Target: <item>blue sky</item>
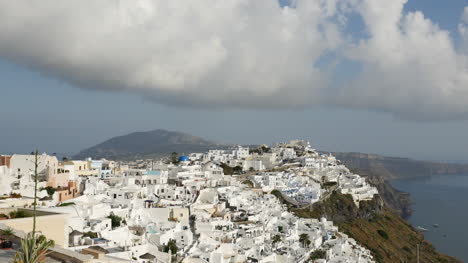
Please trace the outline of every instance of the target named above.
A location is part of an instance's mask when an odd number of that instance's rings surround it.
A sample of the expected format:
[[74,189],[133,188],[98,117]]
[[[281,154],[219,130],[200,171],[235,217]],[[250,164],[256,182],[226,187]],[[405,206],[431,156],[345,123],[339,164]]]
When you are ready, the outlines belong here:
[[[138,92],[88,89],[59,80],[52,74],[43,74],[14,63],[5,58],[0,60],[0,111],[2,115],[0,127],[2,138],[0,142],[0,152],[6,153],[21,152],[29,152],[37,147],[42,151],[70,154],[114,136],[136,131],[143,131],[161,128],[186,132],[219,142],[240,143],[269,143],[296,138],[308,139],[316,148],[334,151],[356,151],[435,160],[468,160],[468,120],[462,118],[457,120],[417,121],[403,120],[391,114],[381,113],[372,109],[354,109],[338,106],[315,106],[293,109],[254,109],[247,107],[227,108],[217,106],[205,109],[185,107],[179,104],[171,105],[163,105],[146,99]],[[425,15],[442,28],[450,31],[458,42],[457,26],[467,1],[455,0],[446,1],[438,0],[410,0],[405,7],[407,11],[421,10]],[[355,71],[355,66],[351,63],[339,69],[344,74]]]

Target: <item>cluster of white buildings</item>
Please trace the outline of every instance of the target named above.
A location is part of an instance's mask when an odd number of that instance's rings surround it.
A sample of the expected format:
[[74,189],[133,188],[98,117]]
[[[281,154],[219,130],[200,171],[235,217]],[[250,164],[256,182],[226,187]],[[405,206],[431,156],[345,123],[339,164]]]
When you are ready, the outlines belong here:
[[[296,217],[271,192],[276,189],[299,206],[306,206],[325,198],[332,190],[352,195],[357,206],[361,200],[371,200],[378,191],[358,175],[353,174],[331,155],[323,155],[311,148],[308,142],[292,141],[271,146],[263,146],[254,150],[241,146],[228,150],[211,150],[206,153],[195,153],[179,157],[178,162],[146,160],[130,162],[116,162],[105,160],[68,160],[58,161],[55,156],[40,155],[39,209],[45,216],[62,217],[61,221],[53,226],[38,225],[44,234],[52,236],[63,254],[67,251],[72,255],[86,255],[89,260],[75,262],[138,262],[143,263],[182,262],[191,263],[214,262],[218,263],[255,262],[307,262],[312,252],[321,255],[315,262],[356,262],[360,263],[374,262],[370,252],[325,219],[305,219]],[[33,169],[33,155],[0,156],[0,195],[4,196],[0,203],[0,208],[30,207],[34,190]],[[0,228],[13,225],[17,219],[11,218],[0,222]],[[226,165],[233,168],[231,174],[225,174]],[[177,250],[175,255],[171,253],[175,246]],[[24,232],[28,229],[17,229]]]

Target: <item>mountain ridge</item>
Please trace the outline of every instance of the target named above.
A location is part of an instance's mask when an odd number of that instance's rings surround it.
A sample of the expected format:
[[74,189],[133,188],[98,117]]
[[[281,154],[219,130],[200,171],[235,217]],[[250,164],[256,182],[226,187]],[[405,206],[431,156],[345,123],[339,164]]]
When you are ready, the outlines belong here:
[[226,145],[217,143],[186,133],[161,129],[157,129],[149,131],[135,132],[127,134],[113,137],[105,141],[78,152],[73,158],[82,159],[89,157],[96,158],[102,158],[119,160],[162,156],[168,153],[175,152],[187,153],[191,152],[204,151],[214,147],[226,147]]

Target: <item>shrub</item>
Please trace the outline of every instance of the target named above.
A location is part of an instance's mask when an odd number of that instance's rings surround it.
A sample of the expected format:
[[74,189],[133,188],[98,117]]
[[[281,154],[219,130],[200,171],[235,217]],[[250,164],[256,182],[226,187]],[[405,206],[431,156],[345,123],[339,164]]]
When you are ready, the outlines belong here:
[[318,250],[313,251],[310,255],[309,258],[310,261],[318,259],[325,259],[326,257],[326,251],[318,249]]
[[252,188],[254,185],[252,181],[250,180],[246,180],[241,183],[247,185]]
[[13,211],[9,213],[10,217],[10,218],[14,219],[12,218],[23,218],[28,217],[28,215],[25,211],[21,210],[17,210],[19,211]]
[[377,230],[378,234],[382,237],[387,240],[388,238],[389,240],[389,237],[387,233],[383,230]]
[[73,205],[75,205],[75,203],[73,202],[65,202],[67,203],[63,203],[57,206],[61,207]]
[[21,198],[22,196],[22,195],[18,193],[13,193],[13,191],[10,195],[11,198]]
[[95,232],[89,231],[85,233],[84,232],[83,237],[96,238],[98,237],[98,234]]

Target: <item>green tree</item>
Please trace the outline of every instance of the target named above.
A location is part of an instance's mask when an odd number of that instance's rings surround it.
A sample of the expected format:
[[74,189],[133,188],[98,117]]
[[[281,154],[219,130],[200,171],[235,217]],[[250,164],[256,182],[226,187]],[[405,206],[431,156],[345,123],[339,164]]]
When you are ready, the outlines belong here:
[[226,175],[233,175],[234,173],[234,169],[228,165],[224,163],[221,163],[221,167],[223,168],[223,173]]
[[113,229],[117,227],[120,227],[122,219],[122,218],[113,214],[111,214],[107,217],[111,219],[111,224]]
[[309,246],[311,242],[309,238],[309,235],[305,233],[299,235],[299,241],[303,246],[305,248]]
[[242,174],[243,170],[241,166],[238,165],[234,167],[233,170],[234,174]]
[[54,195],[53,194],[56,192],[56,188],[49,186],[48,186],[44,188],[47,192],[47,193],[50,197]]
[[178,153],[176,152],[172,152],[170,156],[170,162],[174,163],[172,164],[177,164],[178,162]]
[[166,245],[164,247],[164,252],[169,252],[173,255],[177,253],[178,249],[176,243],[176,241],[171,239],[170,239]]

